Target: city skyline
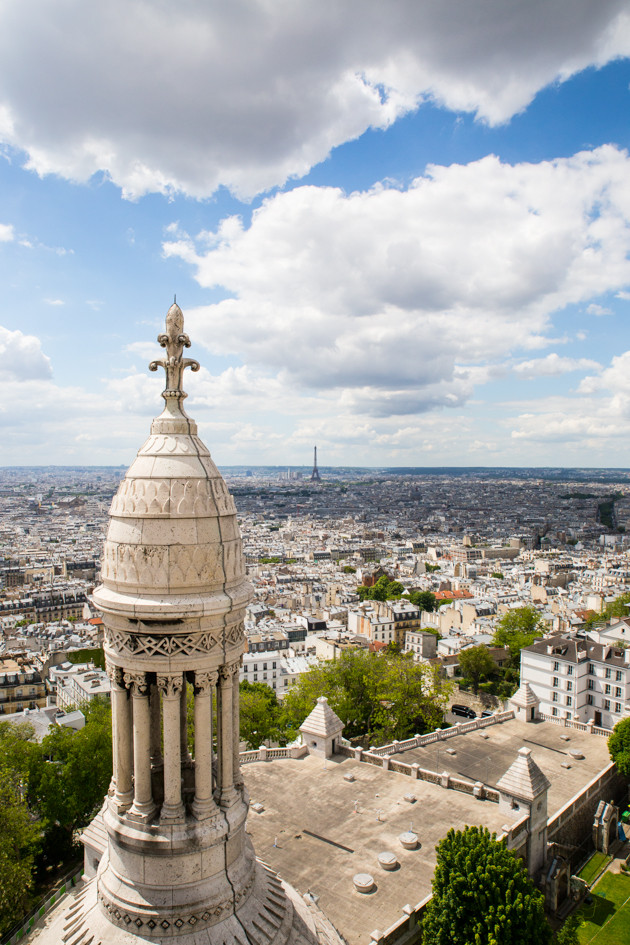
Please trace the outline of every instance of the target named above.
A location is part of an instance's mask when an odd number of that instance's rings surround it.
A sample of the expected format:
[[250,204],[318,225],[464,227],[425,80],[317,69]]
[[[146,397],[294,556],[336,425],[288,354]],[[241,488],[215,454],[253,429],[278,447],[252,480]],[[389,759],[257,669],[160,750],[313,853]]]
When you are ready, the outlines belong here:
[[103,8],[37,3],[27,9],[13,0],[4,6],[0,64],[0,263],[5,300],[0,326],[0,373],[7,393],[0,409],[4,465],[128,465],[160,406],[161,383],[146,368],[161,352],[155,340],[175,292],[201,371],[185,380],[191,408],[218,465],[307,466],[316,442],[323,466],[500,466],[630,467],[627,420],[630,416],[630,188],[629,183],[630,17],[623,3],[558,0],[537,4],[450,0],[437,9],[426,3],[280,4],[268,9],[262,2],[148,7],[135,1]]

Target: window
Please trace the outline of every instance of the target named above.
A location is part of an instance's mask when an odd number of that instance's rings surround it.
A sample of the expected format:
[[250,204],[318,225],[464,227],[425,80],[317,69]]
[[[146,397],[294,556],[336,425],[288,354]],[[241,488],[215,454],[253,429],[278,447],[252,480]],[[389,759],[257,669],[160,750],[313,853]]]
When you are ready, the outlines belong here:
[[622,692],[621,687],[616,687],[615,690],[615,697],[617,698],[621,698],[622,694]]
[[554,706],[552,709],[552,715],[554,716],[558,716],[558,709]]
[[263,665],[263,670],[267,671],[267,664],[266,661]]
[[611,693],[611,686],[610,684],[606,684],[605,687],[605,693],[606,695],[610,695]]
[[618,671],[620,670],[616,671],[616,675],[615,678],[617,682],[623,681],[622,680],[623,676],[622,671]]
[[258,668],[257,664],[254,664],[253,667],[253,671],[256,672],[257,672]]
[[568,691],[572,691],[572,681],[569,680],[567,683],[567,689]]
[[592,675],[595,675],[595,669],[594,664],[590,663],[589,662],[588,669],[588,673]]
[[605,677],[608,679],[610,679],[612,675],[612,671],[610,667],[607,667],[605,671]]
[[567,696],[566,699],[566,705],[568,706],[572,706],[572,698],[571,696]]
[[275,671],[276,667],[276,661],[273,661],[272,666],[272,667]]
[[588,694],[587,697],[587,703],[588,705],[592,705],[594,704],[593,697],[591,694]]
[[588,681],[587,687],[589,690],[593,690],[595,687],[594,680],[590,679]]
[[559,671],[559,661],[554,661],[553,671],[555,672]]
[[568,667],[568,675],[572,675],[573,673],[573,667],[574,666],[570,665]]
[[617,714],[621,713],[621,703],[615,703],[615,713],[617,713]]
[[559,683],[558,677],[553,677],[552,686],[554,687],[558,687]]
[[604,709],[608,711],[610,710],[610,704],[611,706],[610,700],[604,700]]
[[558,694],[557,692],[553,692],[552,695],[552,700],[553,702],[557,702],[558,700]]
[[248,666],[246,663],[243,668],[243,672],[246,673],[248,672]]

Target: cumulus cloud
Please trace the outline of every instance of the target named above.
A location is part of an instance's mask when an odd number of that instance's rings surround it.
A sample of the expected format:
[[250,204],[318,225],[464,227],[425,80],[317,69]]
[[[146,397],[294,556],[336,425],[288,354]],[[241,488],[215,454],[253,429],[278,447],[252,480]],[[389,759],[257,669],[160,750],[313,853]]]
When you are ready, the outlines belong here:
[[222,184],[241,195],[253,195],[306,172],[336,146],[361,135],[368,128],[384,128],[428,99],[455,111],[467,111],[490,123],[504,122],[527,105],[539,89],[592,65],[598,66],[630,52],[630,17],[625,0],[515,0],[507,5],[503,0],[400,0],[390,5],[377,0],[311,1],[305,0],[205,0],[171,0],[155,5],[139,0],[109,0],[108,4],[5,0],[0,16],[0,140],[26,151],[29,166],[40,174],[55,173],[78,181],[102,170],[130,196],[175,190],[205,197]]
[[52,370],[50,360],[42,351],[40,341],[37,337],[23,334],[20,330],[10,331],[0,325],[0,378],[4,381],[25,381],[46,379],[52,376]]
[[[492,156],[466,166],[432,167],[406,190],[382,187],[348,195],[335,188],[300,187],[266,200],[246,228],[238,217],[226,218],[215,232],[203,232],[193,239],[177,230],[175,239],[165,241],[164,253],[190,263],[202,287],[220,287],[232,297],[185,313],[190,334],[218,355],[237,357],[259,374],[284,378],[287,389],[334,391],[359,414],[404,415],[463,404],[507,356],[553,343],[548,334],[553,313],[571,303],[581,303],[630,284],[630,161],[626,153],[608,146],[572,157],[538,164],[507,165]],[[527,362],[520,372],[557,373],[569,370],[597,370],[597,362],[551,356]]]
[[546,376],[558,376],[580,370],[597,370],[601,366],[595,361],[584,358],[561,357],[555,353],[551,353],[544,358],[530,360],[521,362],[515,365],[513,369],[516,374],[522,377],[531,378]]
[[15,238],[15,234],[13,225],[7,224],[0,224],[0,242],[12,242]]

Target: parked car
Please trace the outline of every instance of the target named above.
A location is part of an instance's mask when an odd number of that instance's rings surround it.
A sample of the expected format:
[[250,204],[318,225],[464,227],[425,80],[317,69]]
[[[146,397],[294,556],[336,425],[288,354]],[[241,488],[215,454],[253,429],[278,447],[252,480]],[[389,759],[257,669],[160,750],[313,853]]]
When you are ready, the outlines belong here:
[[493,711],[486,709],[481,712],[481,718],[486,718],[491,716],[495,713]]
[[474,710],[467,706],[459,704],[453,704],[450,710],[453,715],[464,717],[469,719],[473,719],[477,718],[477,714]]

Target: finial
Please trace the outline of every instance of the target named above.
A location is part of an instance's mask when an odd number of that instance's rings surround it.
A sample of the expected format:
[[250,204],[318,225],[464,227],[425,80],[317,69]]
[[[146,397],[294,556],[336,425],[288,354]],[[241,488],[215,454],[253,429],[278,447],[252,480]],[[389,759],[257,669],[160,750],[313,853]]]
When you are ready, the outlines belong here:
[[195,360],[182,357],[184,347],[190,347],[191,342],[187,334],[183,332],[184,322],[183,313],[175,301],[168,311],[166,318],[166,332],[159,335],[157,339],[160,345],[167,350],[167,358],[154,361],[149,364],[149,369],[156,372],[160,365],[166,370],[166,386],[162,395],[165,399],[172,397],[183,398],[187,396],[182,389],[183,370],[189,366],[193,372],[199,371],[201,365]]

